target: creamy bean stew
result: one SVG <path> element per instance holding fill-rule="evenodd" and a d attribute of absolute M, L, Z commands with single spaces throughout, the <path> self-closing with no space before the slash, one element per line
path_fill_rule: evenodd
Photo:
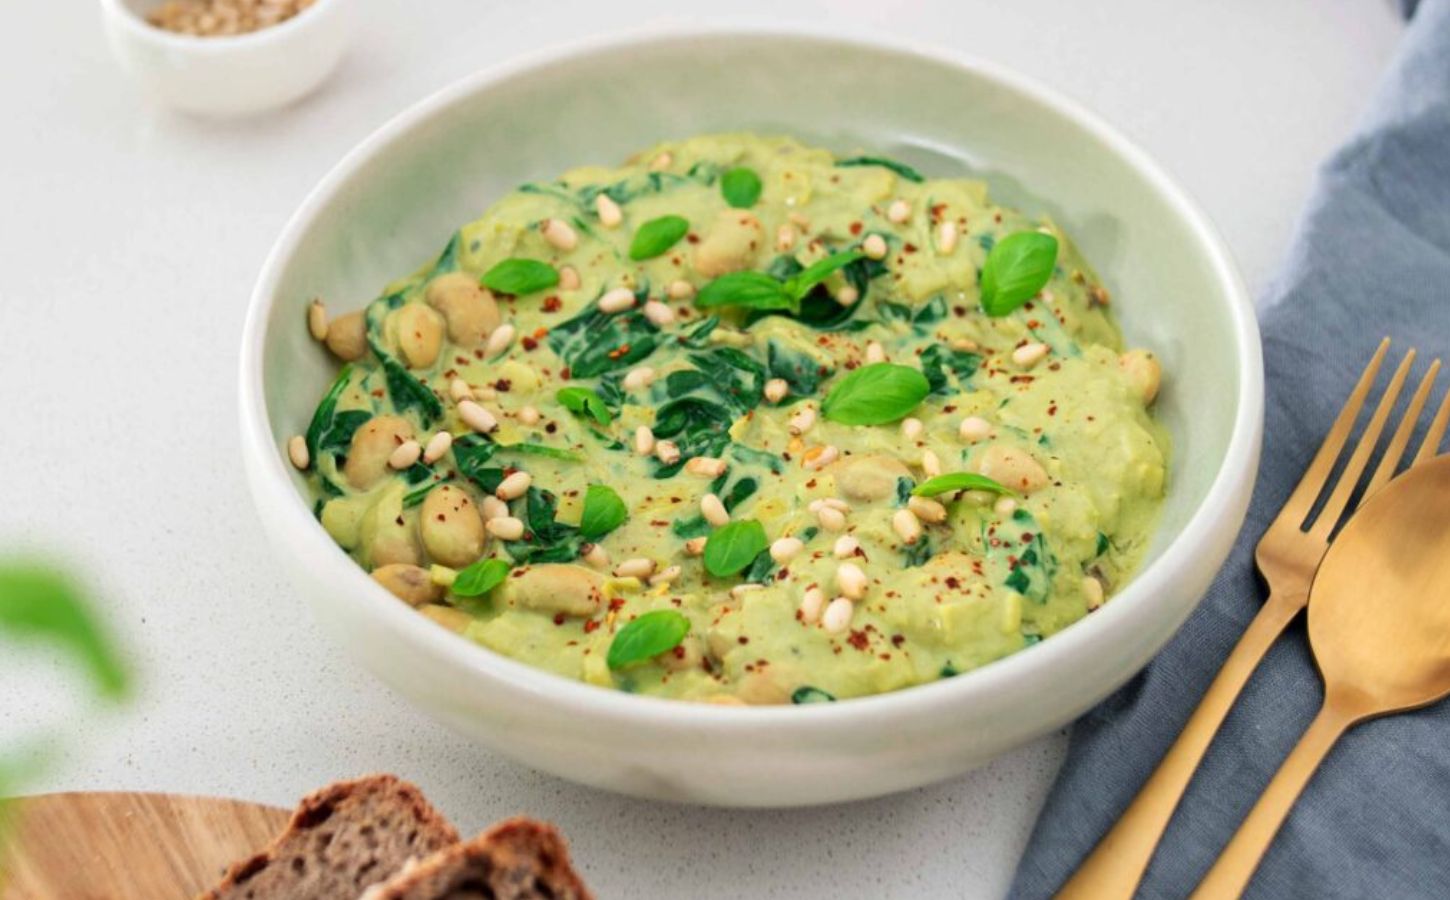
<path fill-rule="evenodd" d="M 589 166 L 518 188 L 454 235 L 437 259 L 389 286 L 365 308 L 330 320 L 320 300 L 309 308 L 308 328 L 344 364 L 304 433 L 291 439 L 287 453 L 308 478 L 323 528 L 382 585 L 432 620 L 492 650 L 562 676 L 631 692 L 724 704 L 827 703 L 947 678 L 1025 648 L 1092 612 L 1130 576 L 1149 542 L 1164 493 L 1168 440 L 1151 413 L 1161 374 L 1152 352 L 1122 348 L 1104 286 L 1055 223 L 994 204 L 980 181 L 928 177 L 889 158 L 837 155 L 787 139 L 730 133 L 657 146 L 615 168 Z"/>

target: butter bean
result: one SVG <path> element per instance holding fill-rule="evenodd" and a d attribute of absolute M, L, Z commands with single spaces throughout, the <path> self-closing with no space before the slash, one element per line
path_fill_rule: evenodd
<path fill-rule="evenodd" d="M 462 347 L 473 347 L 484 341 L 500 322 L 500 315 L 496 300 L 491 293 L 482 288 L 474 278 L 460 271 L 439 276 L 430 282 L 425 293 L 426 302 L 445 318 L 449 340 Z"/>
<path fill-rule="evenodd" d="M 1154 354 L 1144 349 L 1134 349 L 1123 353 L 1119 359 L 1119 369 L 1123 372 L 1136 395 L 1140 398 L 1145 406 L 1153 403 L 1158 393 L 1161 380 L 1161 365 Z"/>
<path fill-rule="evenodd" d="M 343 472 L 351 486 L 360 490 L 368 489 L 387 473 L 391 456 L 400 445 L 413 437 L 413 429 L 410 423 L 400 417 L 383 415 L 374 417 L 357 429 L 352 438 Z"/>
<path fill-rule="evenodd" d="M 436 362 L 442 347 L 445 325 L 441 316 L 429 306 L 419 303 L 411 303 L 405 305 L 395 313 L 399 348 L 403 359 L 410 368 L 417 369 L 428 368 Z"/>
<path fill-rule="evenodd" d="M 473 501 L 465 491 L 452 485 L 442 485 L 429 492 L 422 505 L 420 521 L 420 530 L 424 546 L 434 561 L 455 568 L 461 568 L 474 562 L 482 555 L 486 539 L 484 523 Z"/>
<path fill-rule="evenodd" d="M 708 278 L 714 278 L 727 273 L 747 268 L 764 240 L 764 231 L 760 222 L 752 213 L 731 209 L 721 211 L 710 229 L 695 248 L 693 256 L 694 266 L 698 273 Z"/>
<path fill-rule="evenodd" d="M 895 495 L 898 479 L 912 476 L 909 468 L 899 460 L 886 455 L 856 455 L 837 463 L 834 469 L 837 486 L 841 494 L 849 500 L 867 502 L 882 500 Z"/>
<path fill-rule="evenodd" d="M 354 361 L 363 357 L 369 351 L 366 339 L 366 325 L 362 311 L 355 311 L 336 318 L 329 323 L 324 343 L 333 355 L 344 361 Z"/>
<path fill-rule="evenodd" d="M 499 589 L 498 596 L 504 604 L 545 613 L 561 613 L 572 616 L 587 617 L 599 612 L 604 602 L 604 576 L 598 571 L 571 564 L 543 564 L 515 570 Z"/>
<path fill-rule="evenodd" d="M 425 603 L 435 603 L 443 597 L 443 589 L 433 582 L 428 571 L 416 565 L 398 564 L 389 564 L 377 568 L 371 574 L 372 578 L 401 600 L 415 607 Z"/>
<path fill-rule="evenodd" d="M 1049 481 L 1048 475 L 1041 465 L 1027 452 L 995 443 L 985 450 L 978 463 L 978 472 L 1017 492 L 1029 494 L 1047 485 Z"/>

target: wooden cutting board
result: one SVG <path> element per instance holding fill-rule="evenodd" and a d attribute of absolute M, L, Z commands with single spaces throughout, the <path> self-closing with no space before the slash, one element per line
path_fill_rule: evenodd
<path fill-rule="evenodd" d="M 0 899 L 15 900 L 188 900 L 217 882 L 228 864 L 265 847 L 281 830 L 291 814 L 290 810 L 220 798 L 144 793 L 85 793 L 44 794 L 16 801 L 8 849 L 0 860 Z"/>

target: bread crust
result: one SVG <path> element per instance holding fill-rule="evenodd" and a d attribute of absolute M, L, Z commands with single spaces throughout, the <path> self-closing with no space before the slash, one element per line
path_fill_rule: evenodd
<path fill-rule="evenodd" d="M 572 866 L 566 841 L 553 825 L 524 817 L 515 817 L 499 823 L 473 839 L 444 848 L 419 863 L 368 889 L 361 900 L 438 900 L 445 897 L 458 881 L 469 877 L 485 879 L 501 900 L 529 900 L 546 897 L 556 900 L 593 900 L 593 896 Z M 534 889 L 531 885 L 544 885 L 544 893 Z"/>

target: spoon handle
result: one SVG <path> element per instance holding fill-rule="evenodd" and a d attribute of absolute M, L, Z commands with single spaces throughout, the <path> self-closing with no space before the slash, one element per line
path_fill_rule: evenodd
<path fill-rule="evenodd" d="M 1177 739 L 1128 808 L 1056 896 L 1057 900 L 1127 900 L 1132 897 L 1190 780 L 1198 768 L 1216 732 L 1265 653 L 1304 606 L 1303 595 L 1271 594 L 1224 664 Z"/>
<path fill-rule="evenodd" d="M 1296 800 L 1329 751 L 1341 736 L 1360 717 L 1333 701 L 1332 695 L 1328 695 L 1318 714 L 1284 762 L 1228 845 L 1193 894 L 1190 900 L 1206 900 L 1240 896 L 1247 886 L 1263 856 Z"/>

